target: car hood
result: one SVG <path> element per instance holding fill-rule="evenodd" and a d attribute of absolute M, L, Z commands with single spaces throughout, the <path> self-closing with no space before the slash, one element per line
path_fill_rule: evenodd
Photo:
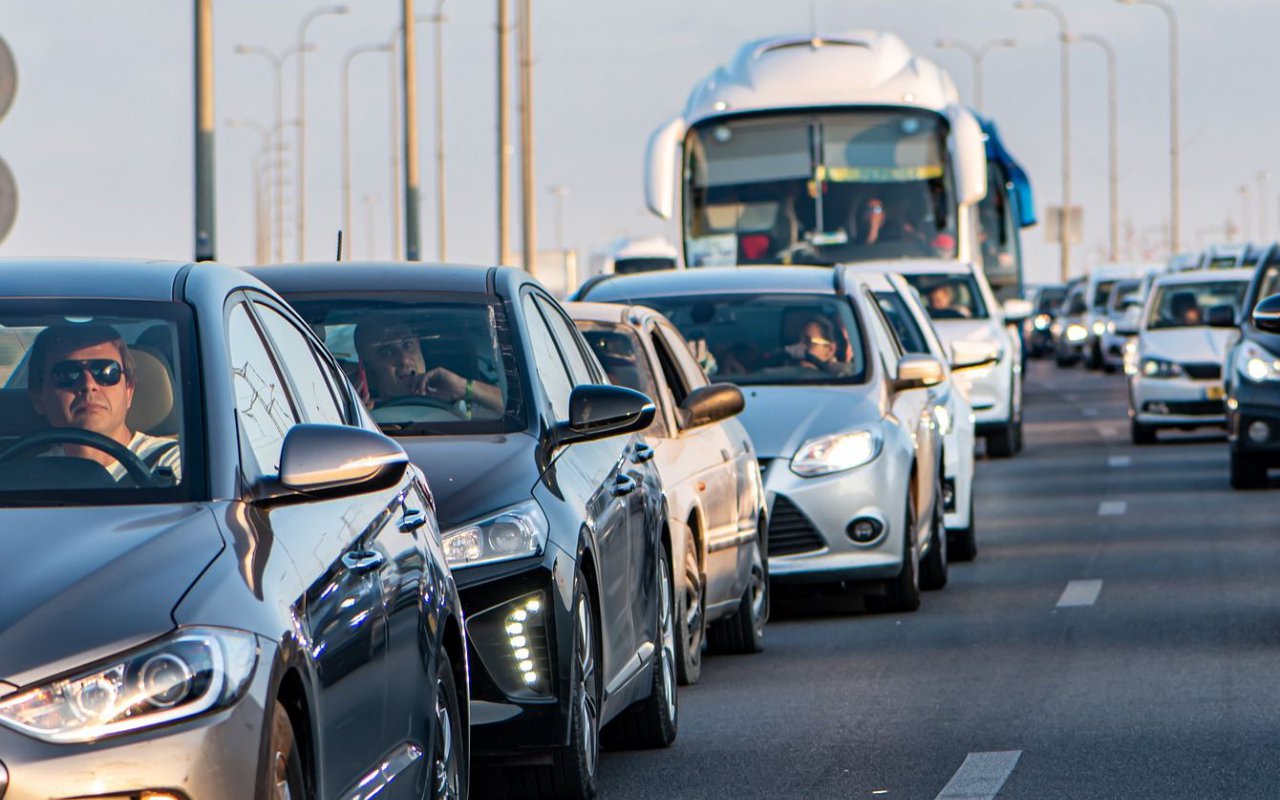
<path fill-rule="evenodd" d="M 213 515 L 201 505 L 178 506 L 113 506 L 0 509 L 0 549 L 9 564 L 0 583 L 0 681 L 21 686 L 111 655 L 173 630 L 172 612 L 176 604 L 225 546 Z"/>
<path fill-rule="evenodd" d="M 877 422 L 882 418 L 881 395 L 872 384 L 836 387 L 816 386 L 743 386 L 745 407 L 739 419 L 749 432 L 759 458 L 791 457 L 805 440 Z"/>
<path fill-rule="evenodd" d="M 443 531 L 489 513 L 529 499 L 541 472 L 537 463 L 538 441 L 527 433 L 499 435 L 407 437 L 396 439 L 404 447 L 412 462 L 425 473 L 436 504 L 437 519 Z"/>
<path fill-rule="evenodd" d="M 1236 329 L 1200 327 L 1145 330 L 1140 335 L 1140 351 L 1142 355 L 1182 363 L 1211 362 L 1218 363 L 1222 361 L 1228 341 L 1236 335 Z"/>
<path fill-rule="evenodd" d="M 982 343 L 989 343 L 994 347 L 1006 349 L 1007 335 L 999 323 L 993 319 L 934 319 L 933 324 L 942 342 L 949 347 L 956 342 L 963 341 Z"/>

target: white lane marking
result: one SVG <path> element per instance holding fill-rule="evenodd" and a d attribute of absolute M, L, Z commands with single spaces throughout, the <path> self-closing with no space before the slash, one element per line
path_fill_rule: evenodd
<path fill-rule="evenodd" d="M 1022 751 L 1002 751 L 969 753 L 960 768 L 937 796 L 935 800 L 994 800 L 1016 765 Z"/>
<path fill-rule="evenodd" d="M 1097 417 L 1099 413 L 1098 409 L 1092 408 L 1086 408 L 1082 410 L 1082 414 L 1087 417 Z"/>
<path fill-rule="evenodd" d="M 1128 467 L 1132 465 L 1132 460 L 1130 456 L 1122 455 L 1109 456 L 1108 463 L 1108 467 Z"/>
<path fill-rule="evenodd" d="M 1092 579 L 1088 580 L 1075 580 L 1069 581 L 1057 603 L 1057 607 L 1061 608 L 1070 607 L 1082 607 L 1094 605 L 1100 593 L 1103 584 L 1102 580 Z"/>
<path fill-rule="evenodd" d="M 1116 436 L 1119 432 L 1117 427 L 1110 425 L 1098 425 L 1097 429 L 1100 435 L 1108 438 Z"/>
<path fill-rule="evenodd" d="M 1127 501 L 1104 501 L 1100 503 L 1098 510 L 1098 515 L 1103 516 L 1109 516 L 1124 515 L 1127 511 Z"/>
<path fill-rule="evenodd" d="M 1069 402 L 1077 402 L 1081 397 L 1077 394 L 1068 393 L 1064 395 L 1065 399 Z"/>

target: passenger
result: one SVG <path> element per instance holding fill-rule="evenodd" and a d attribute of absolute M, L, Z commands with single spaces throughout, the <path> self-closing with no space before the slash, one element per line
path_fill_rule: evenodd
<path fill-rule="evenodd" d="M 1197 326 L 1202 324 L 1202 313 L 1195 295 L 1191 292 L 1177 292 L 1170 297 L 1170 314 L 1173 326 Z"/>
<path fill-rule="evenodd" d="M 937 319 L 969 318 L 973 315 L 969 309 L 961 305 L 956 304 L 955 299 L 956 294 L 955 289 L 950 283 L 943 282 L 937 284 L 927 291 L 928 310 L 931 317 Z"/>
<path fill-rule="evenodd" d="M 847 362 L 847 352 L 845 358 L 840 358 L 840 344 L 836 341 L 832 325 L 826 318 L 816 317 L 806 322 L 801 329 L 799 341 L 785 348 L 786 353 L 803 367 L 820 370 L 835 375 L 853 375 L 853 366 Z"/>
<path fill-rule="evenodd" d="M 427 397 L 449 404 L 460 404 L 460 409 L 470 420 L 476 404 L 500 416 L 504 410 L 504 400 L 500 389 L 492 384 L 463 377 L 446 368 L 438 366 L 427 370 L 418 336 L 405 323 L 390 322 L 386 323 L 363 323 L 357 326 L 354 336 L 355 345 L 367 385 L 367 390 L 362 397 L 367 408 L 372 409 L 401 397 Z"/>
<path fill-rule="evenodd" d="M 46 419 L 52 428 L 77 428 L 99 434 L 117 442 L 139 457 L 157 478 L 175 482 L 181 480 L 181 459 L 179 443 L 171 438 L 151 436 L 129 428 L 127 418 L 136 391 L 134 359 L 120 334 L 109 325 L 54 325 L 42 331 L 32 343 L 28 368 L 28 394 L 35 411 Z M 125 467 L 105 451 L 91 446 L 63 444 L 46 451 L 46 455 L 60 455 L 91 460 L 102 465 L 118 483 L 127 475 Z"/>

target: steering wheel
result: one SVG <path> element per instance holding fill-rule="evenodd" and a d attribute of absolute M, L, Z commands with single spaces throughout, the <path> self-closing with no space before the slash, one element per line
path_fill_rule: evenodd
<path fill-rule="evenodd" d="M 47 449 L 55 445 L 75 445 L 92 447 L 106 453 L 118 461 L 139 488 L 157 488 L 159 483 L 139 456 L 115 440 L 95 432 L 78 428 L 55 428 L 26 436 L 0 452 L 0 463 L 11 461 L 19 455 L 35 450 Z"/>
<path fill-rule="evenodd" d="M 415 395 L 406 395 L 389 400 L 376 406 L 371 413 L 376 422 L 389 422 L 394 420 L 381 418 L 379 412 L 392 409 L 414 407 L 422 409 L 435 409 L 446 412 L 456 419 L 465 421 L 466 415 L 456 407 L 454 403 L 427 396 Z M 412 422 L 431 421 L 424 419 L 413 419 Z"/>

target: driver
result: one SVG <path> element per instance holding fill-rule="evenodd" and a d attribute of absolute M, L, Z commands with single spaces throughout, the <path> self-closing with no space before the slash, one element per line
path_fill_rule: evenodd
<path fill-rule="evenodd" d="M 928 289 L 926 296 L 930 316 L 935 319 L 968 318 L 972 316 L 970 311 L 963 306 L 956 303 L 956 289 L 951 283 L 941 282 Z"/>
<path fill-rule="evenodd" d="M 477 405 L 500 416 L 505 408 L 501 390 L 492 384 L 464 378 L 448 369 L 440 366 L 427 370 L 418 337 L 407 324 L 396 322 L 370 322 L 358 325 L 354 335 L 355 345 L 367 382 L 368 391 L 362 398 L 369 409 L 402 397 L 427 397 L 449 404 L 458 404 L 467 418 L 471 418 L 473 409 Z"/>
<path fill-rule="evenodd" d="M 158 477 L 175 482 L 181 479 L 180 447 L 175 439 L 151 436 L 128 428 L 127 417 L 136 390 L 134 361 L 124 340 L 116 330 L 108 325 L 52 325 L 41 332 L 32 343 L 28 369 L 28 394 L 35 411 L 46 419 L 52 428 L 77 428 L 102 435 L 115 441 L 136 455 Z M 63 455 L 91 460 L 102 465 L 117 482 L 127 475 L 123 465 L 105 451 L 91 446 L 64 443 L 46 451 L 45 455 Z"/>
<path fill-rule="evenodd" d="M 813 317 L 802 326 L 798 341 L 786 347 L 785 352 L 801 366 L 839 376 L 847 376 L 853 373 L 854 366 L 840 355 L 840 344 L 836 340 L 833 327 L 829 320 L 821 317 Z"/>

